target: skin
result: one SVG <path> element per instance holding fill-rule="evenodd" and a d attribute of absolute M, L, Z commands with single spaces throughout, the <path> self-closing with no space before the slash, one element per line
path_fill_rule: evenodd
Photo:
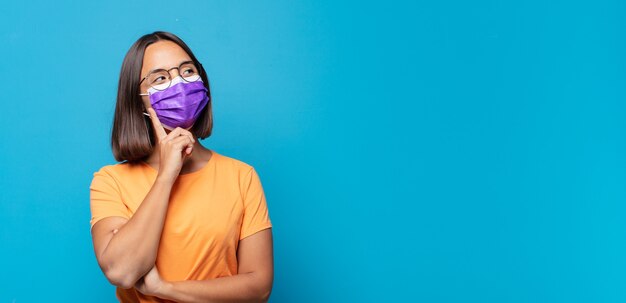
<path fill-rule="evenodd" d="M 172 187 L 178 175 L 194 172 L 202 168 L 212 155 L 187 129 L 177 128 L 171 131 L 163 127 L 151 106 L 148 96 L 142 96 L 142 102 L 150 115 L 157 140 L 154 150 L 146 162 L 159 172 L 152 187 L 135 213 L 130 219 L 119 217 L 108 217 L 97 222 L 92 229 L 92 238 L 97 260 L 107 279 L 114 285 L 124 288 L 134 287 L 142 293 L 180 302 L 267 302 L 271 292 L 273 281 L 273 237 L 271 228 L 265 229 L 243 239 L 239 243 L 237 254 L 238 262 L 238 273 L 232 276 L 200 281 L 163 281 L 155 265 L 158 247 Z M 160 41 L 146 47 L 141 75 L 142 79 L 151 70 L 159 68 L 168 69 L 190 59 L 187 53 L 175 43 L 168 41 Z M 149 86 L 145 81 L 140 88 L 142 93 L 146 93 Z M 171 78 L 177 77 L 179 72 L 175 69 L 171 71 Z"/>

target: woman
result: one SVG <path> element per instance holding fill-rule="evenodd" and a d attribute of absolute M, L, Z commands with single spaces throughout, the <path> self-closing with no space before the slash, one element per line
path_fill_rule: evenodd
<path fill-rule="evenodd" d="M 117 287 L 116 296 L 122 302 L 267 302 L 273 281 L 273 244 L 270 219 L 260 179 L 252 166 L 203 147 L 197 139 L 210 136 L 212 128 L 212 110 L 208 78 L 202 66 L 186 44 L 175 35 L 165 32 L 153 32 L 136 41 L 125 56 L 121 70 L 111 141 L 115 159 L 123 163 L 105 166 L 95 173 L 91 185 L 91 230 L 94 248 L 98 263 L 108 280 Z"/>

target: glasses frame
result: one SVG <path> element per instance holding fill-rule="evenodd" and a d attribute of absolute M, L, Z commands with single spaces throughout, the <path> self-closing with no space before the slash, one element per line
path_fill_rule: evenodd
<path fill-rule="evenodd" d="M 194 65 L 197 71 L 199 77 L 202 78 L 201 71 L 202 63 L 198 62 L 199 67 L 196 64 L 193 60 L 188 60 L 183 62 L 178 66 L 173 67 L 169 69 L 156 69 L 152 70 L 144 77 L 140 80 L 139 85 L 141 85 L 143 81 L 153 74 L 159 72 L 167 72 L 169 76 L 169 83 L 167 87 L 163 89 L 162 89 L 158 91 L 162 91 L 170 87 L 172 82 L 173 78 L 171 74 L 171 71 L 175 69 L 178 70 L 179 76 L 180 74 L 180 70 L 183 65 L 191 63 L 193 65 Z M 184 80 L 183 81 L 187 82 L 184 77 L 180 77 Z M 139 94 L 143 96 L 148 94 Z M 152 84 L 149 86 L 153 88 Z"/>

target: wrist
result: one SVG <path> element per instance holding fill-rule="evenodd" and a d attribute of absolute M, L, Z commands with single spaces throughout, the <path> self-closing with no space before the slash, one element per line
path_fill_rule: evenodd
<path fill-rule="evenodd" d="M 156 179 L 155 182 L 163 185 L 172 186 L 175 181 L 175 179 L 162 175 L 158 174 Z"/>
<path fill-rule="evenodd" d="M 169 299 L 172 298 L 173 289 L 174 287 L 173 283 L 166 281 L 162 281 L 162 285 L 159 288 L 155 296 L 165 299 Z"/>

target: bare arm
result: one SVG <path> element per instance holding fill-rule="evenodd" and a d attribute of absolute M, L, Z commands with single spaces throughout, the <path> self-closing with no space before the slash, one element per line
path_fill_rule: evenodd
<path fill-rule="evenodd" d="M 159 172 L 153 185 L 137 210 L 129 220 L 119 217 L 110 217 L 103 219 L 95 224 L 92 229 L 92 237 L 97 260 L 106 277 L 112 284 L 124 288 L 130 288 L 144 275 L 152 268 L 155 263 L 159 244 L 169 202 L 172 187 L 182 167 L 184 160 L 191 155 L 195 140 L 190 132 L 184 129 L 177 128 L 167 134 L 153 109 L 149 108 L 157 142 L 155 153 L 159 152 Z"/>
<path fill-rule="evenodd" d="M 125 288 L 131 288 L 137 280 L 151 269 L 156 260 L 156 255 L 163 227 L 172 185 L 168 182 L 157 179 L 151 189 L 133 216 L 129 219 L 118 217 L 109 217 L 101 220 L 95 224 L 92 230 L 92 237 L 97 260 L 106 277 L 112 284 Z"/>
<path fill-rule="evenodd" d="M 162 281 L 155 268 L 139 283 L 138 288 L 143 294 L 154 295 L 166 299 L 181 302 L 209 302 L 213 303 L 222 302 L 267 302 L 271 292 L 273 281 L 273 244 L 271 228 L 267 228 L 247 237 L 240 241 L 237 254 L 239 263 L 237 275 L 207 280 L 192 280 L 176 282 Z"/>

